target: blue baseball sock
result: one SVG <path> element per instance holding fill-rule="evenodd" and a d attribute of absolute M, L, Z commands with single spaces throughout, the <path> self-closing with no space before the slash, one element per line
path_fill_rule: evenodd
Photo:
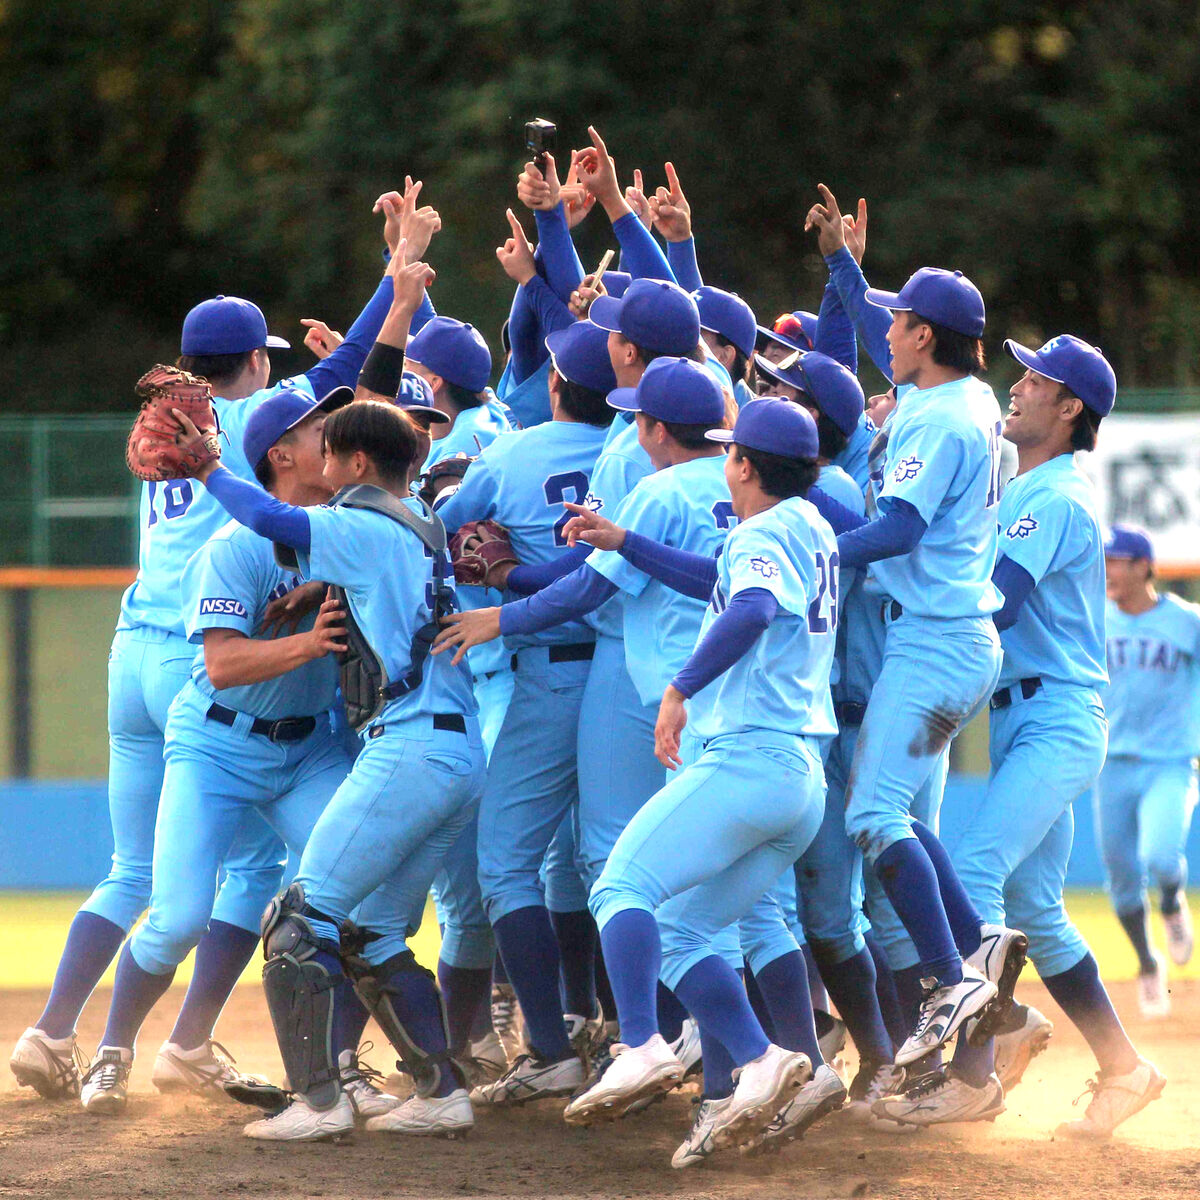
<path fill-rule="evenodd" d="M 801 1051 L 808 1055 L 814 1070 L 824 1063 L 817 1040 L 804 955 L 798 949 L 780 956 L 761 968 L 755 978 L 775 1029 L 775 1036 L 770 1040 L 788 1050 Z"/>
<path fill-rule="evenodd" d="M 765 999 L 752 970 L 747 962 L 743 973 L 744 985 L 751 1008 L 769 1041 L 778 1044 L 775 1026 Z"/>
<path fill-rule="evenodd" d="M 233 989 L 259 944 L 259 934 L 219 920 L 212 920 L 197 946 L 193 975 L 169 1040 L 184 1049 L 195 1049 L 211 1037 L 219 1016 Z"/>
<path fill-rule="evenodd" d="M 509 984 L 509 979 L 503 961 L 502 956 L 497 948 L 493 963 L 493 982 L 497 984 Z"/>
<path fill-rule="evenodd" d="M 668 1043 L 674 1043 L 682 1034 L 682 1024 L 689 1014 L 677 995 L 659 980 L 656 993 L 657 997 L 658 1030 Z"/>
<path fill-rule="evenodd" d="M 1117 913 L 1118 919 L 1130 940 L 1137 955 L 1140 974 L 1153 974 L 1157 967 L 1151 950 L 1147 908 L 1143 903 L 1138 908 Z"/>
<path fill-rule="evenodd" d="M 876 977 L 875 990 L 880 1012 L 894 1048 L 898 1050 L 913 1028 L 907 1023 L 902 1010 L 895 977 L 882 946 L 869 929 L 864 935 L 867 949 L 872 957 Z"/>
<path fill-rule="evenodd" d="M 80 910 L 73 919 L 46 1006 L 35 1026 L 54 1039 L 65 1038 L 73 1032 L 79 1016 L 92 992 L 125 939 L 125 929 L 97 914 Z"/>
<path fill-rule="evenodd" d="M 702 1099 L 708 1100 L 725 1098 L 733 1092 L 732 1072 L 735 1065 L 724 1045 L 701 1025 L 699 1029 L 702 1055 L 703 1083 Z"/>
<path fill-rule="evenodd" d="M 972 1087 L 983 1087 L 994 1070 L 994 1039 L 989 1038 L 983 1047 L 972 1047 L 967 1040 L 967 1031 L 964 1027 L 958 1034 L 957 1042 L 951 1065 L 957 1075 Z"/>
<path fill-rule="evenodd" d="M 737 1066 L 743 1066 L 766 1052 L 769 1042 L 751 1007 L 744 985 L 734 970 L 719 955 L 710 955 L 691 967 L 675 988 L 677 995 L 702 1028 L 707 1024 L 713 1035 L 723 1043 Z"/>
<path fill-rule="evenodd" d="M 549 912 L 550 920 L 559 948 L 563 1011 L 590 1018 L 596 1015 L 596 993 L 594 969 L 595 950 L 598 933 L 593 917 L 587 909 L 570 912 Z"/>
<path fill-rule="evenodd" d="M 336 987 L 334 999 L 333 1034 L 333 1046 L 335 1058 L 345 1051 L 357 1052 L 370 1014 L 354 989 L 352 980 L 343 974 Z"/>
<path fill-rule="evenodd" d="M 943 986 L 956 984 L 962 980 L 962 963 L 946 915 L 939 889 L 937 873 L 931 859 L 919 840 L 915 838 L 902 838 L 879 854 L 874 865 L 877 879 L 916 948 L 925 977 L 935 977 Z"/>
<path fill-rule="evenodd" d="M 616 1005 L 608 975 L 598 931 L 597 932 L 593 967 L 597 1000 L 603 1011 L 606 1021 L 616 1021 Z"/>
<path fill-rule="evenodd" d="M 141 1026 L 154 1005 L 170 986 L 175 973 L 174 969 L 164 975 L 155 975 L 145 971 L 136 963 L 127 942 L 117 963 L 114 988 L 107 1025 L 100 1045 L 133 1049 Z"/>
<path fill-rule="evenodd" d="M 438 978 L 445 1007 L 451 1052 L 457 1055 L 464 1053 L 473 1039 L 472 1031 L 480 1010 L 488 1012 L 490 1025 L 490 997 L 492 974 L 491 966 L 480 969 L 452 966 L 439 958 L 438 967 Z"/>
<path fill-rule="evenodd" d="M 1181 906 L 1180 893 L 1183 882 L 1179 879 L 1172 881 L 1160 881 L 1161 896 L 1160 901 L 1160 913 L 1164 916 L 1169 916 L 1179 912 Z"/>
<path fill-rule="evenodd" d="M 799 947 L 804 959 L 808 981 L 808 989 L 814 1010 L 820 1010 L 828 1012 L 830 1007 L 830 999 L 812 946 L 805 940 L 800 942 Z"/>
<path fill-rule="evenodd" d="M 388 971 L 388 961 L 376 967 L 378 982 L 392 992 L 392 1000 L 410 1038 L 420 1049 L 432 1054 L 445 1053 L 448 1049 L 441 1005 L 436 987 L 430 974 L 421 968 L 413 969 L 408 955 L 398 955 L 406 961 Z M 443 1068 L 439 1084 L 431 1095 L 443 1098 L 460 1086 L 454 1072 Z"/>
<path fill-rule="evenodd" d="M 1123 1028 L 1100 978 L 1097 964 L 1090 951 L 1073 968 L 1055 975 L 1043 976 L 1042 980 L 1053 998 L 1085 1037 L 1101 1068 L 1123 1074 L 1133 1070 L 1138 1060 L 1137 1053 Z"/>
<path fill-rule="evenodd" d="M 980 930 L 982 919 L 962 884 L 944 847 L 934 832 L 921 821 L 914 819 L 911 826 L 933 864 L 937 876 L 939 891 L 960 957 L 965 959 L 979 949 L 981 943 Z"/>
<path fill-rule="evenodd" d="M 921 964 L 916 965 L 898 970 L 893 973 L 898 998 L 906 1029 L 904 1040 L 910 1035 L 916 1024 L 923 995 L 923 987 L 921 981 L 923 974 L 923 968 Z"/>
<path fill-rule="evenodd" d="M 834 962 L 831 955 L 823 950 L 820 944 L 815 944 L 813 948 L 829 993 L 850 1035 L 861 1058 L 877 1063 L 891 1062 L 893 1057 L 892 1042 L 881 1013 L 876 990 L 876 968 L 870 952 L 866 947 L 842 962 Z"/>
<path fill-rule="evenodd" d="M 600 933 L 609 980 L 614 995 L 622 1042 L 632 1047 L 641 1046 L 659 1031 L 657 1011 L 658 977 L 661 965 L 661 939 L 653 914 L 640 909 L 627 909 L 618 912 L 609 920 Z"/>
<path fill-rule="evenodd" d="M 518 998 L 526 1025 L 530 1047 L 537 1057 L 554 1062 L 562 1061 L 574 1055 L 567 1037 L 559 993 L 559 952 L 547 909 L 541 906 L 529 906 L 504 915 L 494 923 L 493 931 L 510 981 Z"/>

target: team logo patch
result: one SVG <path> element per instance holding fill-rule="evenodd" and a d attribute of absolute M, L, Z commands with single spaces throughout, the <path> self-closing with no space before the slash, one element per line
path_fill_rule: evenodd
<path fill-rule="evenodd" d="M 894 482 L 898 484 L 914 478 L 925 465 L 924 461 L 914 456 L 909 456 L 900 460 L 895 469 L 893 476 Z"/>
<path fill-rule="evenodd" d="M 593 512 L 598 512 L 604 507 L 604 501 L 589 490 L 586 494 L 582 502 L 582 506 Z"/>
<path fill-rule="evenodd" d="M 780 574 L 780 569 L 777 563 L 763 556 L 757 556 L 750 559 L 749 563 L 751 570 L 762 575 L 766 579 L 777 578 Z"/>
<path fill-rule="evenodd" d="M 215 597 L 211 598 L 202 598 L 200 605 L 200 615 L 226 615 L 244 618 L 248 615 L 245 606 L 238 600 L 231 598 Z"/>
<path fill-rule="evenodd" d="M 1021 517 L 1010 525 L 1006 531 L 1006 536 L 1012 539 L 1025 539 L 1038 529 L 1038 522 L 1030 513 Z"/>

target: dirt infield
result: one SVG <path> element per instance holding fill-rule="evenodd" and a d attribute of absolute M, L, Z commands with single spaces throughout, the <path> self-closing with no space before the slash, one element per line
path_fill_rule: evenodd
<path fill-rule="evenodd" d="M 261 1146 L 239 1136 L 245 1113 L 231 1104 L 153 1095 L 148 1078 L 153 1052 L 168 1030 L 182 992 L 174 989 L 147 1023 L 129 1111 L 120 1120 L 91 1117 L 73 1104 L 45 1104 L 16 1086 L 6 1069 L 0 1082 L 0 1197 L 194 1197 L 209 1196 L 312 1197 L 566 1197 L 853 1197 L 1059 1197 L 1099 1200 L 1109 1197 L 1194 1197 L 1200 1194 L 1200 984 L 1186 980 L 1174 992 L 1175 1012 L 1169 1021 L 1151 1024 L 1137 1020 L 1132 984 L 1116 985 L 1115 998 L 1137 1043 L 1169 1076 L 1164 1098 L 1133 1119 L 1110 1144 L 1082 1146 L 1052 1139 L 1054 1125 L 1083 1109 L 1071 1109 L 1093 1067 L 1084 1045 L 1037 983 L 1022 987 L 1020 995 L 1056 1020 L 1054 1040 L 1009 1099 L 1009 1111 L 993 1125 L 950 1127 L 903 1137 L 853 1131 L 833 1116 L 780 1156 L 750 1161 L 724 1155 L 700 1171 L 672 1172 L 668 1161 L 689 1120 L 688 1100 L 677 1096 L 626 1123 L 594 1130 L 571 1130 L 562 1123 L 555 1102 L 482 1117 L 468 1142 L 422 1141 L 359 1133 L 351 1143 L 332 1146 Z M 247 1069 L 280 1075 L 268 1018 L 257 988 L 241 986 L 217 1031 Z M 0 1046 L 6 1052 L 39 1009 L 43 992 L 0 991 Z M 80 1030 L 89 1050 L 102 1031 L 106 991 L 95 996 Z M 378 1051 L 367 1056 L 384 1068 L 389 1057 Z"/>

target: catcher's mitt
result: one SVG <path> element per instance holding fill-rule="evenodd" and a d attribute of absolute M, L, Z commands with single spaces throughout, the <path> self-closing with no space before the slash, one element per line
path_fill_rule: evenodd
<path fill-rule="evenodd" d="M 172 366 L 156 365 L 138 381 L 135 391 L 143 400 L 127 442 L 126 461 L 132 473 L 143 481 L 159 481 L 194 476 L 202 466 L 220 457 L 211 387 L 206 380 Z M 186 414 L 200 432 L 198 437 L 186 438 L 173 412 L 175 408 Z"/>
<path fill-rule="evenodd" d="M 468 523 L 460 528 L 451 539 L 450 550 L 457 583 L 487 587 L 492 569 L 505 564 L 517 565 L 518 561 L 504 528 L 491 520 Z"/>
<path fill-rule="evenodd" d="M 418 495 L 432 507 L 443 491 L 456 488 L 461 482 L 467 470 L 476 458 L 461 454 L 440 460 L 432 466 L 420 477 Z"/>

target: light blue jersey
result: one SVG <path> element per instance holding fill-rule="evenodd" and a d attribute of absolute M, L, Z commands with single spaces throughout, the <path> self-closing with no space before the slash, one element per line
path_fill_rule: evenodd
<path fill-rule="evenodd" d="M 413 637 L 418 629 L 432 620 L 430 555 L 416 534 L 383 514 L 365 509 L 321 507 L 306 509 L 310 524 L 310 551 L 298 555 L 303 575 L 344 587 L 351 611 L 366 639 L 380 659 L 389 682 L 401 681 L 411 671 Z M 450 655 L 427 656 L 420 683 L 408 693 L 388 702 L 373 724 L 398 721 L 429 714 L 476 714 L 476 706 L 466 663 L 453 668 Z M 416 500 L 406 500 L 415 513 L 421 511 Z"/>
<path fill-rule="evenodd" d="M 512 431 L 515 427 L 510 410 L 489 391 L 489 400 L 480 406 L 463 410 L 458 413 L 445 437 L 433 441 L 423 466 L 423 471 L 440 461 L 460 454 L 475 457 L 500 434 Z"/>
<path fill-rule="evenodd" d="M 636 422 L 627 422 L 619 414 L 612 424 L 601 455 L 597 460 L 592 476 L 588 504 L 603 515 L 611 516 L 640 481 L 654 473 L 653 463 L 639 442 Z M 585 617 L 586 622 L 598 635 L 621 638 L 624 630 L 623 598 L 618 594 Z"/>
<path fill-rule="evenodd" d="M 861 490 L 865 490 L 869 479 L 868 457 L 872 442 L 877 431 L 869 416 L 864 410 L 854 431 L 850 436 L 845 447 L 831 462 L 836 465 L 852 478 Z"/>
<path fill-rule="evenodd" d="M 832 461 L 820 468 L 817 485 L 820 489 L 840 504 L 859 515 L 864 513 L 864 500 L 862 487 L 841 467 Z"/>
<path fill-rule="evenodd" d="M 1110 683 L 1103 696 L 1110 724 L 1109 755 L 1134 757 L 1158 761 L 1188 759 L 1200 753 L 1200 609 L 1172 594 L 1163 593 L 1154 608 L 1137 615 L 1125 613 L 1114 604 L 1107 604 L 1107 661 Z"/>
<path fill-rule="evenodd" d="M 331 709 L 335 703 L 339 669 L 333 656 L 323 656 L 273 679 L 254 684 L 218 690 L 213 687 L 206 672 L 203 645 L 205 629 L 231 629 L 255 639 L 268 604 L 304 582 L 300 575 L 281 569 L 275 561 L 273 544 L 237 523 L 231 521 L 189 560 L 182 580 L 183 609 L 188 639 L 201 647 L 192 668 L 192 682 L 201 693 L 236 711 L 267 720 L 318 715 Z M 311 630 L 315 622 L 315 613 L 302 619 L 297 631 Z"/>
<path fill-rule="evenodd" d="M 622 589 L 623 629 L 626 667 L 644 705 L 658 704 L 667 685 L 683 666 L 696 644 L 707 604 L 675 591 L 637 569 L 618 553 L 595 549 L 586 563 Z M 709 556 L 717 554 L 736 521 L 724 472 L 724 454 L 687 461 L 655 472 L 639 481 L 611 517 L 621 527 L 672 547 Z"/>
<path fill-rule="evenodd" d="M 881 486 L 876 486 L 876 507 L 885 516 L 896 499 L 911 503 L 926 523 L 927 529 L 913 552 L 872 563 L 869 577 L 875 587 L 900 602 L 907 614 L 940 619 L 989 615 L 1000 609 L 1003 599 L 991 580 L 996 554 L 995 506 L 999 501 L 1002 426 L 999 407 L 990 387 L 972 375 L 928 389 L 906 389 L 887 425 L 888 436 L 883 458 Z"/>
<path fill-rule="evenodd" d="M 136 579 L 123 595 L 118 630 L 144 626 L 163 629 L 184 636 L 184 616 L 181 608 L 180 581 L 190 557 L 228 522 L 228 513 L 204 487 L 189 478 L 142 483 L 139 510 L 139 567 Z M 222 464 L 241 478 L 253 482 L 254 474 L 241 445 L 247 420 L 259 405 L 283 388 L 298 388 L 312 396 L 312 386 L 303 374 L 258 391 L 241 400 L 212 399 L 221 437 Z"/>
<path fill-rule="evenodd" d="M 1091 483 L 1070 454 L 1063 454 L 1018 476 L 1006 487 L 999 509 L 999 556 L 1005 556 L 1028 572 L 1036 586 L 1021 608 L 1016 623 L 1000 634 L 1004 657 L 999 683 L 1001 689 L 1028 677 L 1098 689 L 1108 682 L 1104 659 L 1105 578 L 1102 537 Z"/>
<path fill-rule="evenodd" d="M 702 741 L 724 734 L 762 729 L 807 736 L 830 737 L 837 733 L 829 685 L 835 645 L 837 618 L 837 546 L 832 530 L 809 502 L 795 496 L 737 525 L 727 538 L 718 561 L 718 579 L 701 628 L 701 639 L 737 593 L 752 589 L 768 589 L 779 602 L 779 612 L 748 652 L 689 701 L 690 729 Z"/>
<path fill-rule="evenodd" d="M 839 619 L 834 666 L 831 675 L 831 684 L 835 701 L 848 699 L 860 702 L 870 695 L 870 684 L 863 687 L 861 679 L 847 682 L 848 673 L 857 669 L 861 675 L 868 668 L 865 656 L 855 656 L 856 661 L 848 663 L 847 642 L 852 633 L 843 617 L 847 613 L 855 617 L 855 607 L 869 604 L 878 609 L 879 601 L 877 597 L 864 597 L 862 589 L 862 571 L 840 571 L 837 596 Z M 861 488 L 842 468 L 831 462 L 821 468 L 817 485 L 829 496 L 856 514 L 864 515 L 865 503 Z"/>
<path fill-rule="evenodd" d="M 506 528 L 518 560 L 525 565 L 545 564 L 561 556 L 567 548 L 563 530 L 572 513 L 563 507 L 564 500 L 582 504 L 589 494 L 591 475 L 607 432 L 605 428 L 577 422 L 552 421 L 527 429 L 501 435 L 485 449 L 467 472 L 459 489 L 437 508 L 448 529 L 456 529 L 470 521 L 493 519 Z M 594 640 L 593 630 L 579 622 L 570 622 L 533 634 L 504 639 L 510 649 L 536 645 L 586 643 Z"/>

